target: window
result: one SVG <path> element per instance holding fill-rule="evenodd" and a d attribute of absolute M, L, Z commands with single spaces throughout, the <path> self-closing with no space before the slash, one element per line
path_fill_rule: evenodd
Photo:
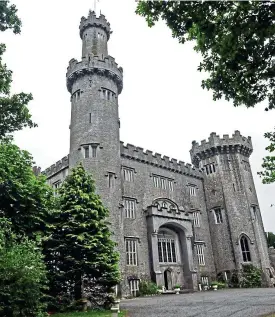
<path fill-rule="evenodd" d="M 131 280 L 129 281 L 130 287 L 130 291 L 132 296 L 136 297 L 137 293 L 138 290 L 139 292 L 139 280 L 135 279 L 136 280 Z"/>
<path fill-rule="evenodd" d="M 197 244 L 199 245 L 196 245 L 198 260 L 198 262 L 200 266 L 204 266 L 205 265 L 204 252 L 204 246 L 201 244 Z"/>
<path fill-rule="evenodd" d="M 84 149 L 84 158 L 89 158 L 89 146 L 85 146 Z"/>
<path fill-rule="evenodd" d="M 240 240 L 241 250 L 244 263 L 245 262 L 251 262 L 251 256 L 249 248 L 248 239 L 244 236 L 242 236 Z"/>
<path fill-rule="evenodd" d="M 173 181 L 172 180 L 168 180 L 168 189 L 171 191 L 173 191 Z"/>
<path fill-rule="evenodd" d="M 80 90 L 75 91 L 72 95 L 72 100 L 76 101 L 80 99 Z"/>
<path fill-rule="evenodd" d="M 253 220 L 255 220 L 257 217 L 257 210 L 256 206 L 251 206 L 251 215 Z"/>
<path fill-rule="evenodd" d="M 220 224 L 223 223 L 222 215 L 222 211 L 221 208 L 218 208 L 214 209 L 214 214 L 215 222 L 216 224 Z"/>
<path fill-rule="evenodd" d="M 128 266 L 137 266 L 137 240 L 135 239 L 126 239 L 126 262 Z"/>
<path fill-rule="evenodd" d="M 136 207 L 135 205 L 136 201 L 132 199 L 124 199 L 124 204 L 125 218 L 135 218 L 135 207 Z"/>
<path fill-rule="evenodd" d="M 101 87 L 101 91 L 100 89 L 101 94 L 99 95 L 101 95 L 101 99 L 107 100 L 110 101 L 115 101 L 116 95 L 114 92 L 106 88 Z"/>
<path fill-rule="evenodd" d="M 92 148 L 92 157 L 96 157 L 97 155 L 97 145 L 93 145 L 91 146 Z"/>
<path fill-rule="evenodd" d="M 59 189 L 62 183 L 61 180 L 56 181 L 54 184 L 53 182 L 54 195 L 57 196 L 58 191 L 58 187 Z"/>
<path fill-rule="evenodd" d="M 134 170 L 129 168 L 123 168 L 123 177 L 125 181 L 133 182 L 134 180 Z"/>
<path fill-rule="evenodd" d="M 205 168 L 206 174 L 208 174 L 206 175 L 211 174 L 216 172 L 215 163 L 212 163 L 208 164 L 204 166 Z"/>
<path fill-rule="evenodd" d="M 202 276 L 201 279 L 202 285 L 206 285 L 209 286 L 209 280 L 207 276 Z"/>
<path fill-rule="evenodd" d="M 200 227 L 200 214 L 197 210 L 196 212 L 193 212 L 193 216 L 194 226 L 196 227 Z"/>
<path fill-rule="evenodd" d="M 175 242 L 174 238 L 172 235 L 168 235 L 168 234 L 163 233 L 158 235 L 158 244 L 159 262 L 162 263 L 176 263 L 176 259 Z"/>
<path fill-rule="evenodd" d="M 92 123 L 92 115 L 93 114 L 89 113 L 89 123 Z"/>
<path fill-rule="evenodd" d="M 189 191 L 190 196 L 196 196 L 196 187 L 194 186 L 190 186 Z"/>
<path fill-rule="evenodd" d="M 110 172 L 109 172 L 107 176 L 108 176 L 108 186 L 109 188 L 113 188 L 115 185 L 115 174 Z"/>
<path fill-rule="evenodd" d="M 173 180 L 164 177 L 156 176 L 158 175 L 153 175 L 153 183 L 154 187 L 163 189 L 167 190 L 166 189 L 173 191 Z"/>

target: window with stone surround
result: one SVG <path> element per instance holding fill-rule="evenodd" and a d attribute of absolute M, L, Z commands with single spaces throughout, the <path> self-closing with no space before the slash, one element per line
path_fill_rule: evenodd
<path fill-rule="evenodd" d="M 199 211 L 195 211 L 194 213 L 193 211 L 193 217 L 194 227 L 200 227 L 200 213 Z"/>
<path fill-rule="evenodd" d="M 219 224 L 223 223 L 222 213 L 222 209 L 220 208 L 215 208 L 213 211 L 214 214 L 215 224 Z"/>
<path fill-rule="evenodd" d="M 61 180 L 57 180 L 59 181 L 54 182 L 52 185 L 54 192 L 54 196 L 57 196 L 58 190 L 58 188 L 60 188 L 62 183 Z"/>
<path fill-rule="evenodd" d="M 205 266 L 204 250 L 204 245 L 202 244 L 197 244 L 196 247 L 197 252 L 198 262 L 200 266 Z"/>
<path fill-rule="evenodd" d="M 254 205 L 253 204 L 250 208 L 251 214 L 252 219 L 255 220 L 257 217 L 257 207 Z"/>
<path fill-rule="evenodd" d="M 190 196 L 196 196 L 196 195 L 197 187 L 196 189 L 195 185 L 189 185 L 189 192 Z"/>
<path fill-rule="evenodd" d="M 90 157 L 89 154 L 89 146 L 85 146 L 83 147 L 84 151 L 84 158 L 89 158 Z"/>
<path fill-rule="evenodd" d="M 129 281 L 131 295 L 134 297 L 136 297 L 137 293 L 139 290 L 139 280 L 137 279 L 133 279 Z"/>
<path fill-rule="evenodd" d="M 215 163 L 212 163 L 204 165 L 204 169 L 205 169 L 207 175 L 217 172 L 216 171 Z"/>
<path fill-rule="evenodd" d="M 241 249 L 243 260 L 243 262 L 251 262 L 251 254 L 250 252 L 248 238 L 246 236 L 242 236 L 240 240 Z"/>
<path fill-rule="evenodd" d="M 102 87 L 101 86 L 100 93 L 101 99 L 102 99 L 109 101 L 113 101 L 111 102 L 115 101 L 116 97 L 116 95 L 112 90 Z"/>
<path fill-rule="evenodd" d="M 126 238 L 125 240 L 126 250 L 126 262 L 127 266 L 137 266 L 137 239 Z"/>
<path fill-rule="evenodd" d="M 93 158 L 97 157 L 97 150 L 98 144 L 93 144 L 91 145 L 92 151 L 92 156 Z"/>
<path fill-rule="evenodd" d="M 134 169 L 126 167 L 123 167 L 122 172 L 123 170 L 123 178 L 125 181 L 132 182 L 134 181 Z"/>
<path fill-rule="evenodd" d="M 109 172 L 107 173 L 108 183 L 108 187 L 110 188 L 114 188 L 115 186 L 115 173 Z"/>
<path fill-rule="evenodd" d="M 135 218 L 136 205 L 136 201 L 135 199 L 125 198 L 124 199 L 124 212 L 125 218 Z"/>
<path fill-rule="evenodd" d="M 176 251 L 175 240 L 173 236 L 164 232 L 160 232 L 158 235 L 158 247 L 159 259 L 159 263 L 176 263 L 177 259 L 176 258 Z"/>
<path fill-rule="evenodd" d="M 94 158 L 97 157 L 97 152 L 98 144 L 84 144 L 86 145 L 82 145 L 83 153 L 84 158 L 92 158 L 90 157 Z"/>
<path fill-rule="evenodd" d="M 157 175 L 152 175 L 153 179 L 153 183 L 154 187 L 159 188 L 166 190 L 169 189 L 167 190 L 173 191 L 173 180 L 169 179 L 169 178 Z"/>

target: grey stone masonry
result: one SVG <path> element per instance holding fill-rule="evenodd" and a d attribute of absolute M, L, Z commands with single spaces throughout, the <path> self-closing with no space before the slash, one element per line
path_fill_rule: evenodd
<path fill-rule="evenodd" d="M 86 170 L 94 178 L 97 192 L 110 213 L 109 219 L 110 227 L 120 255 L 120 267 L 122 279 L 118 289 L 120 294 L 136 296 L 141 280 L 150 279 L 169 290 L 179 283 L 183 289 L 197 290 L 199 283 L 207 284 L 221 276 L 226 280 L 234 270 L 240 270 L 246 263 L 252 263 L 264 270 L 266 285 L 269 285 L 268 272 L 270 265 L 263 225 L 249 161 L 252 150 L 251 138 L 245 138 L 236 130 L 231 139 L 227 134 L 221 138 L 213 132 L 207 142 L 192 142 L 191 157 L 193 165 L 129 144 L 120 141 L 120 129 L 118 107 L 118 98 L 123 88 L 123 70 L 108 53 L 108 43 L 111 33 L 110 25 L 102 14 L 98 18 L 94 12 L 89 12 L 88 18 L 82 17 L 80 25 L 80 35 L 82 42 L 82 60 L 70 59 L 66 77 L 67 87 L 71 97 L 70 150 L 68 155 L 43 172 L 47 177 L 48 183 L 56 189 L 60 186 L 72 168 L 81 162 Z"/>

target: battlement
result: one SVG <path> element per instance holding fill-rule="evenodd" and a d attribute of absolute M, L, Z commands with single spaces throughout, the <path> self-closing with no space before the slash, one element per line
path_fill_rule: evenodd
<path fill-rule="evenodd" d="M 49 177 L 55 174 L 64 169 L 69 167 L 69 155 L 67 155 L 60 160 L 56 162 L 56 163 L 52 165 L 44 171 L 41 173 L 43 174 L 47 177 Z"/>
<path fill-rule="evenodd" d="M 171 159 L 167 156 L 162 155 L 158 153 L 154 153 L 149 150 L 144 151 L 144 149 L 140 147 L 137 147 L 131 144 L 124 145 L 124 143 L 120 141 L 121 156 L 127 158 L 138 161 L 143 163 L 148 164 L 178 173 L 183 174 L 201 179 L 203 178 L 202 171 L 188 163 L 185 163 L 176 159 L 172 158 Z"/>
<path fill-rule="evenodd" d="M 79 28 L 80 30 L 80 36 L 82 40 L 83 38 L 83 33 L 87 27 L 99 27 L 103 29 L 106 33 L 107 34 L 107 38 L 109 41 L 110 35 L 112 32 L 110 27 L 110 23 L 106 20 L 105 16 L 101 14 L 99 17 L 97 17 L 95 12 L 93 11 L 89 11 L 89 13 L 88 18 L 82 17 L 81 20 Z"/>
<path fill-rule="evenodd" d="M 231 138 L 227 135 L 223 135 L 222 139 L 221 137 L 214 132 L 210 134 L 210 138 L 209 136 L 208 141 L 202 139 L 201 144 L 195 141 L 192 142 L 192 148 L 190 152 L 192 163 L 196 166 L 198 166 L 199 161 L 206 158 L 213 156 L 217 154 L 228 153 L 240 153 L 245 156 L 249 157 L 253 151 L 252 140 L 251 142 L 251 137 L 245 137 L 240 134 L 240 131 L 235 131 Z"/>
<path fill-rule="evenodd" d="M 118 86 L 118 93 L 120 94 L 123 88 L 123 71 L 122 67 L 118 67 L 118 64 L 116 63 L 114 58 L 110 56 L 106 57 L 102 60 L 97 56 L 90 55 L 88 58 L 84 57 L 79 63 L 76 59 L 71 59 L 68 66 L 66 75 L 67 81 L 67 88 L 70 93 L 72 93 L 72 86 L 75 80 L 80 76 L 87 74 L 91 74 L 96 73 L 107 76 L 114 80 Z"/>

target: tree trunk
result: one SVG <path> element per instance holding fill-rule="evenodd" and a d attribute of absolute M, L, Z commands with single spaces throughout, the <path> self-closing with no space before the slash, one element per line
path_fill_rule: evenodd
<path fill-rule="evenodd" d="M 81 272 L 77 272 L 75 278 L 74 295 L 74 297 L 76 301 L 82 299 L 83 293 L 82 281 L 82 277 Z"/>

